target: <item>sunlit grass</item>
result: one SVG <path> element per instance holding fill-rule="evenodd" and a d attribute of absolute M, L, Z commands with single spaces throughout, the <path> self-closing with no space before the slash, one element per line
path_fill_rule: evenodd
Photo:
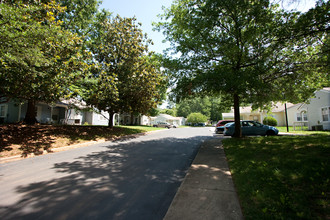
<path fill-rule="evenodd" d="M 306 127 L 305 130 L 294 130 L 293 127 L 289 127 L 289 133 L 303 134 L 312 135 L 330 135 L 330 131 L 308 131 Z M 280 132 L 287 132 L 287 127 L 276 127 L 279 131 Z"/>
<path fill-rule="evenodd" d="M 161 130 L 166 129 L 164 128 L 156 127 L 144 125 L 122 125 L 118 126 L 115 127 L 118 127 L 130 129 L 133 129 L 138 130 L 142 132 L 146 132 L 150 131 Z"/>
<path fill-rule="evenodd" d="M 326 135 L 317 135 L 313 136 L 298 136 L 262 137 L 258 137 L 239 139 L 227 139 L 223 141 L 226 154 L 242 206 L 244 215 L 246 219 L 327 219 L 330 217 L 329 208 L 329 196 L 330 174 L 329 160 L 330 156 L 330 137 Z"/>

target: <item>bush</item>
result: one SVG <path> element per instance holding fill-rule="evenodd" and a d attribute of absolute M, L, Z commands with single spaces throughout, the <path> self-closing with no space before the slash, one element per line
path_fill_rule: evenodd
<path fill-rule="evenodd" d="M 268 116 L 264 118 L 263 123 L 263 124 L 273 126 L 277 126 L 277 120 L 274 118 L 270 116 Z"/>
<path fill-rule="evenodd" d="M 208 117 L 200 113 L 193 113 L 189 114 L 187 118 L 187 122 L 192 123 L 203 123 L 207 121 L 208 119 Z"/>

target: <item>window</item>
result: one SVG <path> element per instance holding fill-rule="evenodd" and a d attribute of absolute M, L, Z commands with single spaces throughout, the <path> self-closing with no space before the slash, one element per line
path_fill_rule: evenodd
<path fill-rule="evenodd" d="M 297 122 L 298 121 L 302 121 L 301 113 L 296 113 Z"/>
<path fill-rule="evenodd" d="M 7 114 L 7 105 L 0 105 L 0 116 L 1 118 L 5 118 Z"/>
<path fill-rule="evenodd" d="M 323 107 L 325 108 L 321 108 L 322 116 L 322 121 L 329 121 L 330 117 L 330 107 Z"/>
<path fill-rule="evenodd" d="M 306 111 L 302 111 L 301 113 L 301 117 L 303 121 L 308 121 L 307 112 Z"/>
<path fill-rule="evenodd" d="M 305 111 L 303 111 L 299 113 L 296 113 L 296 118 L 298 122 L 304 121 L 308 121 L 307 112 Z"/>
<path fill-rule="evenodd" d="M 307 112 L 303 112 L 302 114 L 303 118 L 304 121 L 308 121 Z"/>

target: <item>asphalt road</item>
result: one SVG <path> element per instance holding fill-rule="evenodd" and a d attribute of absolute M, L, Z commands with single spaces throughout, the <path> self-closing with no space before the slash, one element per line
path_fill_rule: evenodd
<path fill-rule="evenodd" d="M 180 128 L 156 132 L 135 138 L 113 142 L 107 142 L 46 155 L 3 164 L 0 164 L 0 219 L 48 219 L 132 219 L 155 220 L 163 218 L 202 142 L 207 139 L 212 137 L 213 133 L 209 128 Z"/>

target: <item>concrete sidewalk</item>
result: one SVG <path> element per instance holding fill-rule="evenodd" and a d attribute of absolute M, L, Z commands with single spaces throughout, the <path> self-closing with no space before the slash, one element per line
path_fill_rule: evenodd
<path fill-rule="evenodd" d="M 236 192 L 223 148 L 221 142 L 221 138 L 213 138 L 204 142 L 190 168 L 176 195 L 169 208 L 164 220 L 216 220 L 244 219 Z"/>

